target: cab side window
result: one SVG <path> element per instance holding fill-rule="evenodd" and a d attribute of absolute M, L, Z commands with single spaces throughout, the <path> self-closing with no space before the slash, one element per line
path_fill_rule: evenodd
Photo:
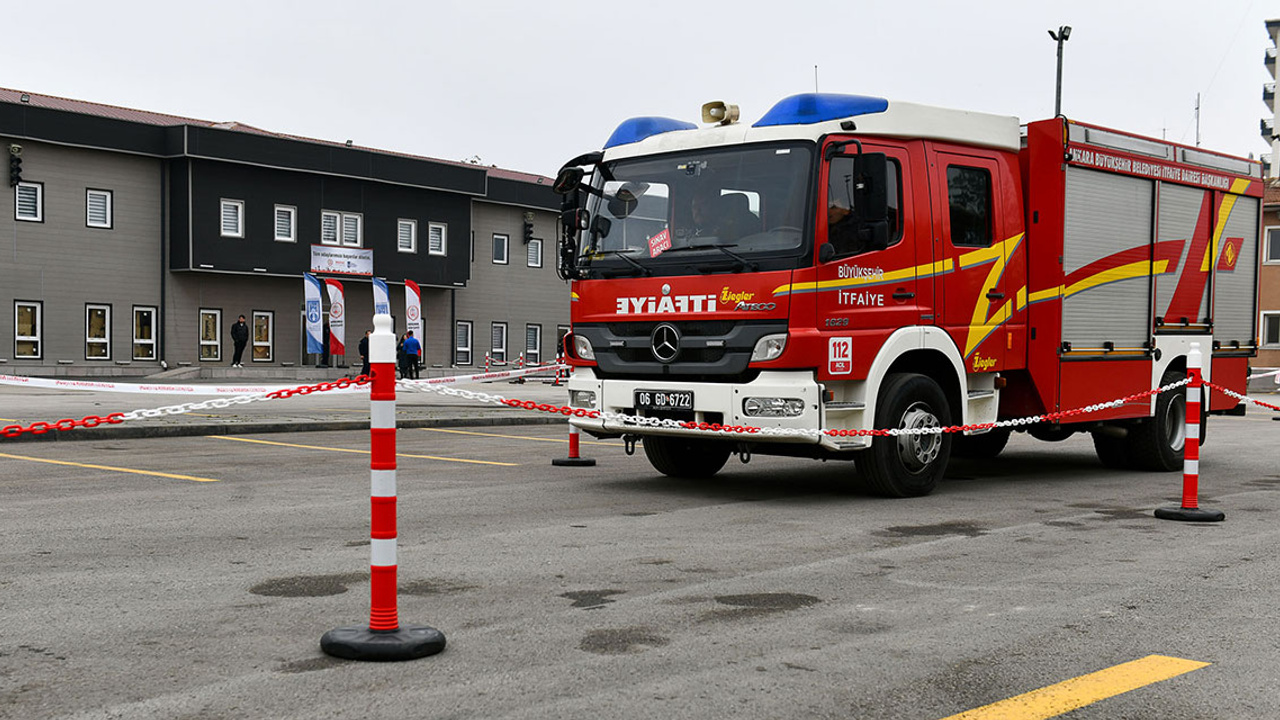
<path fill-rule="evenodd" d="M 855 199 L 854 158 L 839 156 L 831 159 L 827 192 L 827 205 L 828 241 L 834 245 L 837 257 L 846 257 L 864 252 L 871 249 L 860 231 L 861 221 Z M 886 192 L 887 198 L 889 230 L 889 245 L 894 245 L 902 239 L 901 184 L 900 165 L 896 159 L 889 158 L 887 164 Z"/>
<path fill-rule="evenodd" d="M 989 247 L 993 241 L 992 220 L 992 184 L 990 172 L 983 168 L 952 165 L 947 167 L 947 179 L 950 214 L 950 232 L 952 244 L 956 246 L 977 247 Z"/>

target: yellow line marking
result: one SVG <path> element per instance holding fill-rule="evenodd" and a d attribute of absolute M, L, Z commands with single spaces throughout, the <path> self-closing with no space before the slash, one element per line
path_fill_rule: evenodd
<path fill-rule="evenodd" d="M 945 718 L 943 720 L 1041 720 L 1055 717 L 1090 704 L 1205 667 L 1211 664 L 1167 656 L 1151 655 L 1142 658 L 1068 680 L 988 705 Z"/>
<path fill-rule="evenodd" d="M 118 472 L 154 476 L 175 479 L 188 480 L 198 482 L 219 482 L 215 479 L 198 477 L 144 470 L 72 462 L 0 453 L 0 457 L 68 466 Z"/>
<path fill-rule="evenodd" d="M 268 445 L 297 448 L 369 455 L 369 450 L 350 449 L 287 443 L 246 438 L 214 435 L 207 438 Z M 519 464 L 501 462 L 441 457 L 437 456 L 397 453 L 397 457 L 435 460 L 452 462 L 515 467 Z"/>
<path fill-rule="evenodd" d="M 560 443 L 568 443 L 568 438 L 544 438 L 528 436 L 519 436 L 491 433 L 433 428 L 418 428 L 428 432 L 435 432 L 470 435 L 499 438 L 529 440 Z M 588 444 L 618 447 L 617 443 L 597 441 L 580 440 L 580 444 Z"/>

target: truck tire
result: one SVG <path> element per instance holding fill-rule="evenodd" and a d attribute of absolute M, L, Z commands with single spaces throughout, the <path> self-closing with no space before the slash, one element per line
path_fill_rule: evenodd
<path fill-rule="evenodd" d="M 1154 416 L 1138 424 L 1129 433 L 1129 448 L 1134 468 L 1153 471 L 1170 471 L 1183 469 L 1186 412 L 1185 387 L 1157 395 Z M 1165 385 L 1181 380 L 1186 374 L 1171 369 L 1163 375 L 1160 384 Z"/>
<path fill-rule="evenodd" d="M 1008 441 L 1012 431 L 1008 428 L 995 428 L 981 435 L 966 436 L 960 433 L 953 433 L 951 456 L 956 457 L 986 459 L 993 458 L 1001 453 Z"/>
<path fill-rule="evenodd" d="M 948 433 L 875 437 L 871 448 L 861 453 L 856 460 L 858 470 L 865 484 L 875 493 L 890 497 L 915 497 L 927 495 L 934 490 L 944 474 L 951 452 L 952 435 Z M 911 373 L 896 373 L 888 375 L 878 397 L 875 424 L 876 429 L 944 427 L 950 425 L 950 411 L 944 394 L 938 384 L 927 376 Z"/>
<path fill-rule="evenodd" d="M 1129 451 L 1129 441 L 1127 437 L 1114 437 L 1098 433 L 1092 433 L 1093 443 L 1097 457 L 1104 467 L 1115 469 L 1131 469 L 1133 465 L 1132 458 Z"/>
<path fill-rule="evenodd" d="M 654 469 L 670 477 L 690 479 L 700 479 L 712 477 L 725 465 L 733 449 L 729 443 L 675 437 L 655 436 L 648 436 L 643 439 L 644 452 Z"/>

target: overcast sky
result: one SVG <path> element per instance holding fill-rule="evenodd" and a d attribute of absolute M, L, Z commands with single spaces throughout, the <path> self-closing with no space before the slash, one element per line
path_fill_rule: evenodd
<path fill-rule="evenodd" d="M 1280 6 L 1260 0 L 1084 0 L 1057 4 L 1024 0 L 787 0 L 780 2 L 481 0 L 450 2 L 219 0 L 215 2 L 44 0 L 24 5 L 0 41 L 0 86 L 217 121 L 238 121 L 270 130 L 452 160 L 479 157 L 484 164 L 552 176 L 569 157 L 600 147 L 619 121 L 637 115 L 660 115 L 698 122 L 701 103 L 722 99 L 741 105 L 743 120 L 751 123 L 782 97 L 815 89 L 815 70 L 820 91 L 859 94 L 1039 119 L 1053 114 L 1056 44 L 1045 31 L 1066 24 L 1074 29 L 1065 47 L 1063 112 L 1072 118 L 1194 145 L 1196 93 L 1201 93 L 1201 146 L 1244 156 L 1270 151 L 1259 134 L 1263 84 L 1273 82 L 1262 61 L 1270 43 L 1263 21 L 1280 15 Z"/>

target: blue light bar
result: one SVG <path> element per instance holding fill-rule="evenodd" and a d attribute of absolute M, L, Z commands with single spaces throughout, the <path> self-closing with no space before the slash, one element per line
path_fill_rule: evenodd
<path fill-rule="evenodd" d="M 637 142 L 658 134 L 679 130 L 689 130 L 698 128 L 695 124 L 669 118 L 648 116 L 632 118 L 624 121 L 618 126 L 606 142 L 604 148 L 610 148 L 615 146 Z"/>
<path fill-rule="evenodd" d="M 837 94 L 806 93 L 790 96 L 780 101 L 752 126 L 761 127 L 800 124 L 811 124 L 859 115 L 883 112 L 888 108 L 887 99 L 867 96 Z"/>

